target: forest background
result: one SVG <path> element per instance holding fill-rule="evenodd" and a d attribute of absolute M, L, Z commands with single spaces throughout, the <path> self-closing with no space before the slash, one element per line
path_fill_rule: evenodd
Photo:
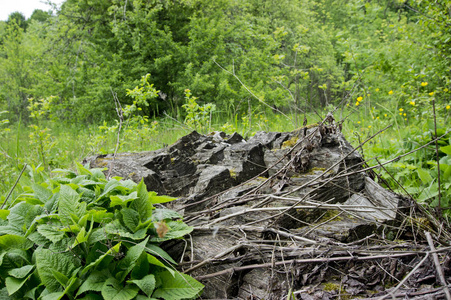
<path fill-rule="evenodd" d="M 26 163 L 29 169 L 20 180 L 25 181 L 37 171 L 47 173 L 56 168 L 71 168 L 89 154 L 114 152 L 119 137 L 119 152 L 158 149 L 194 129 L 204 133 L 217 129 L 249 136 L 258 131 L 288 131 L 301 127 L 305 118 L 312 125 L 333 110 L 336 121 L 342 124 L 345 137 L 356 146 L 375 133 L 379 133 L 360 149 L 371 166 L 383 163 L 437 139 L 427 146 L 377 170 L 389 186 L 397 191 L 410 194 L 419 202 L 438 211 L 438 217 L 449 217 L 451 204 L 451 137 L 449 132 L 451 83 L 451 6 L 447 0 L 266 0 L 66 0 L 55 15 L 37 9 L 29 19 L 18 13 L 12 13 L 7 22 L 0 22 L 0 159 L 2 203 Z M 12 194 L 22 193 L 20 182 Z"/>

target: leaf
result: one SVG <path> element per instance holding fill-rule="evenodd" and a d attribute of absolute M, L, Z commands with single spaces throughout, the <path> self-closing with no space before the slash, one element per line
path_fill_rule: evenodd
<path fill-rule="evenodd" d="M 86 167 L 81 164 L 77 162 L 76 163 L 76 168 L 79 175 L 92 175 L 92 174 Z"/>
<path fill-rule="evenodd" d="M 10 213 L 10 211 L 9 210 L 1 209 L 0 210 L 0 218 L 4 220 L 7 220 L 7 218 Z"/>
<path fill-rule="evenodd" d="M 83 226 L 80 231 L 77 235 L 74 242 L 71 247 L 72 248 L 76 248 L 74 247 L 80 244 L 84 243 L 88 241 L 89 234 L 87 234 L 85 229 Z M 68 250 L 70 249 L 69 247 Z"/>
<path fill-rule="evenodd" d="M 113 300 L 130 300 L 134 298 L 138 293 L 139 292 L 139 288 L 135 286 L 128 285 L 124 286 L 121 285 L 120 282 L 113 278 L 109 278 L 104 284 L 101 293 L 104 299 Z"/>
<path fill-rule="evenodd" d="M 1 253 L 0 251 L 0 267 L 3 263 L 3 260 L 5 256 L 7 253 L 6 251 L 2 251 Z"/>
<path fill-rule="evenodd" d="M 51 293 L 46 295 L 41 298 L 41 300 L 60 300 L 63 296 L 64 298 L 65 293 L 63 292 L 53 292 L 55 293 Z"/>
<path fill-rule="evenodd" d="M 27 276 L 34 268 L 34 265 L 25 265 L 25 266 L 18 268 L 12 269 L 8 271 L 8 274 L 13 277 L 18 278 L 23 278 Z"/>
<path fill-rule="evenodd" d="M 115 180 L 116 179 L 111 179 L 105 186 L 103 193 L 100 195 L 96 201 L 97 201 L 103 197 L 107 195 L 111 192 L 118 186 L 120 185 L 119 181 Z"/>
<path fill-rule="evenodd" d="M 133 233 L 128 232 L 128 229 L 122 225 L 120 223 L 117 219 L 104 227 L 104 231 L 109 234 L 119 235 L 117 236 L 129 238 L 135 240 L 141 240 L 145 238 L 147 234 L 147 230 L 145 229 L 141 229 Z"/>
<path fill-rule="evenodd" d="M 0 234 L 7 234 L 14 235 L 23 236 L 24 234 L 22 230 L 16 227 L 14 227 L 10 225 L 5 225 L 7 226 L 0 226 Z"/>
<path fill-rule="evenodd" d="M 155 209 L 152 214 L 152 221 L 155 222 L 156 222 L 167 219 L 181 219 L 182 217 L 181 215 L 173 210 L 167 209 Z"/>
<path fill-rule="evenodd" d="M 38 274 L 42 282 L 50 292 L 57 292 L 60 286 L 60 284 L 55 276 L 55 271 L 63 274 L 67 278 L 71 277 L 73 271 L 77 268 L 74 264 L 74 258 L 71 254 L 53 252 L 49 250 L 40 248 L 35 251 L 36 263 Z"/>
<path fill-rule="evenodd" d="M 151 217 L 153 208 L 153 206 L 149 199 L 149 194 L 143 180 L 141 180 L 141 181 L 137 186 L 137 192 L 138 198 L 133 201 L 130 207 L 138 212 L 140 216 L 140 220 L 144 222 Z"/>
<path fill-rule="evenodd" d="M 0 237 L 0 250 L 7 250 L 15 248 L 20 249 L 26 250 L 32 247 L 33 243 L 26 238 L 25 237 L 14 235 L 9 234 L 1 236 Z"/>
<path fill-rule="evenodd" d="M 188 234 L 193 231 L 193 227 L 189 226 L 181 221 L 169 221 L 166 223 L 169 228 L 169 231 L 162 237 L 161 238 L 157 236 L 153 237 L 152 237 L 151 241 L 154 242 L 160 242 L 173 239 L 181 238 L 187 234 Z"/>
<path fill-rule="evenodd" d="M 77 297 L 81 294 L 87 291 L 101 291 L 104 284 L 108 277 L 108 276 L 105 272 L 95 271 L 93 271 L 83 283 L 80 287 L 76 295 Z"/>
<path fill-rule="evenodd" d="M 68 282 L 69 278 L 65 275 L 52 268 L 50 270 L 55 279 L 65 288 Z"/>
<path fill-rule="evenodd" d="M 42 224 L 37 227 L 37 231 L 43 236 L 47 239 L 54 243 L 59 242 L 64 236 L 64 232 L 58 230 L 58 228 L 54 225 Z"/>
<path fill-rule="evenodd" d="M 14 206 L 10 211 L 10 213 L 7 218 L 9 222 L 9 225 L 16 227 L 19 230 L 24 233 L 26 232 L 28 228 L 36 217 L 44 213 L 44 209 L 38 205 L 32 205 L 28 203 L 22 202 Z"/>
<path fill-rule="evenodd" d="M 449 146 L 440 147 L 440 151 L 441 151 L 446 154 L 451 156 L 451 145 L 447 145 Z"/>
<path fill-rule="evenodd" d="M 104 298 L 100 295 L 92 293 L 88 294 L 84 297 L 82 298 L 78 298 L 76 299 L 83 300 L 104 300 Z"/>
<path fill-rule="evenodd" d="M 92 216 L 94 222 L 102 224 L 104 223 L 108 223 L 112 221 L 114 217 L 114 214 L 106 211 L 105 209 L 97 210 L 92 209 L 87 212 L 88 218 L 89 220 Z"/>
<path fill-rule="evenodd" d="M 164 264 L 159 260 L 155 257 L 153 255 L 147 254 L 147 259 L 149 263 L 160 267 L 164 268 L 173 275 L 174 275 L 175 271 L 170 267 L 169 267 Z"/>
<path fill-rule="evenodd" d="M 88 237 L 88 244 L 91 245 L 92 245 L 99 241 L 106 240 L 108 237 L 104 229 L 102 228 L 95 228 Z"/>
<path fill-rule="evenodd" d="M 60 190 L 58 210 L 60 217 L 61 222 L 65 225 L 71 225 L 78 222 L 78 220 L 85 212 L 79 202 L 80 197 L 79 194 L 67 185 L 61 185 Z M 77 218 L 76 220 L 72 219 L 75 217 Z"/>
<path fill-rule="evenodd" d="M 157 274 L 162 283 L 160 287 L 154 292 L 152 296 L 156 298 L 161 298 L 174 300 L 181 299 L 198 297 L 204 286 L 193 278 L 185 274 L 180 273 L 176 272 L 174 276 L 166 270 L 162 272 Z"/>
<path fill-rule="evenodd" d="M 126 227 L 133 232 L 135 232 L 137 227 L 139 224 L 139 214 L 135 210 L 127 208 L 123 208 L 121 211 L 123 222 Z"/>
<path fill-rule="evenodd" d="M 139 280 L 130 280 L 129 282 L 136 284 L 146 295 L 150 297 L 155 288 L 156 283 L 154 275 L 150 274 L 146 276 Z"/>
<path fill-rule="evenodd" d="M 49 190 L 40 184 L 34 183 L 33 182 L 32 186 L 34 193 L 35 197 L 40 200 L 41 203 L 44 204 L 53 196 L 53 194 L 51 190 Z"/>
<path fill-rule="evenodd" d="M 30 277 L 31 277 L 32 273 L 25 278 L 21 278 L 7 277 L 5 280 L 5 284 L 9 295 L 11 295 L 17 292 L 25 283 Z"/>
<path fill-rule="evenodd" d="M 151 192 L 151 195 L 149 195 L 150 202 L 153 204 L 161 203 L 165 203 L 173 201 L 177 199 L 177 198 L 172 197 L 163 195 L 164 196 L 158 196 Z"/>
<path fill-rule="evenodd" d="M 125 257 L 120 261 L 117 267 L 118 270 L 122 270 L 116 275 L 116 277 L 120 282 L 124 281 L 125 278 L 128 274 L 135 266 L 136 263 L 141 255 L 144 251 L 147 242 L 149 238 L 148 236 L 145 240 L 138 244 L 129 248 L 127 252 Z"/>
<path fill-rule="evenodd" d="M 146 246 L 146 251 L 150 254 L 159 256 L 166 261 L 167 261 L 173 264 L 177 264 L 168 253 L 158 246 L 153 244 L 148 243 Z"/>
<path fill-rule="evenodd" d="M 423 183 L 423 184 L 428 185 L 433 179 L 428 170 L 422 168 L 418 168 L 417 171 L 420 178 Z"/>
<path fill-rule="evenodd" d="M 123 196 L 121 195 L 116 195 L 110 196 L 111 204 L 110 202 L 110 207 L 115 207 L 113 206 L 119 205 L 125 207 L 127 204 L 128 203 L 138 198 L 136 190 L 135 192 L 133 192 L 128 195 Z"/>
<path fill-rule="evenodd" d="M 121 241 L 114 246 L 109 249 L 106 253 L 101 256 L 95 261 L 86 266 L 85 267 L 82 271 L 81 273 L 82 275 L 87 273 L 88 271 L 94 267 L 98 266 L 106 257 L 110 257 L 113 256 L 119 252 L 121 244 Z"/>
<path fill-rule="evenodd" d="M 70 178 L 75 178 L 77 175 L 74 171 L 66 169 L 61 169 L 57 168 L 59 169 L 55 169 L 50 172 L 55 173 L 65 174 L 65 177 Z"/>

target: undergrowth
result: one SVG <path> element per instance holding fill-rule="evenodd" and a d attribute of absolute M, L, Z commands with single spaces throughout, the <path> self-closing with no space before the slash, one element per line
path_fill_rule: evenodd
<path fill-rule="evenodd" d="M 107 181 L 102 169 L 88 169 L 77 163 L 76 171 L 55 169 L 52 177 L 48 177 L 42 168 L 28 168 L 29 176 L 25 177 L 22 186 L 23 193 L 8 199 L 0 211 L 0 299 L 115 299 L 119 300 L 160 298 L 167 299 L 190 299 L 198 296 L 204 286 L 186 274 L 178 273 L 173 266 L 176 262 L 158 245 L 164 241 L 181 238 L 193 230 L 181 220 L 181 215 L 171 210 L 153 206 L 175 199 L 167 196 L 158 196 L 153 192 L 148 192 L 143 182 L 137 183 L 115 177 Z"/>

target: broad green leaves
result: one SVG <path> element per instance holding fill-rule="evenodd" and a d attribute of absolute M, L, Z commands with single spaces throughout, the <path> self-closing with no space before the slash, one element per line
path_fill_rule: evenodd
<path fill-rule="evenodd" d="M 157 297 L 172 299 L 191 298 L 199 293 L 203 286 L 189 276 L 179 274 L 171 265 L 175 261 L 156 244 L 161 241 L 182 237 L 193 229 L 183 223 L 179 214 L 167 209 L 154 209 L 153 204 L 168 202 L 174 198 L 163 196 L 158 196 L 153 192 L 148 192 L 142 180 L 139 184 L 115 178 L 108 182 L 100 172 L 77 165 L 79 175 L 64 171 L 60 172 L 64 176 L 44 182 L 37 180 L 25 189 L 27 194 L 18 198 L 17 203 L 12 207 L 0 211 L 3 226 L 0 226 L 0 267 L 6 279 L 0 283 L 1 294 L 6 292 L 11 299 L 21 299 L 25 296 L 34 299 L 54 300 L 66 298 L 89 299 L 151 299 Z M 162 224 L 166 226 L 164 232 L 157 229 Z"/>
<path fill-rule="evenodd" d="M 158 278 L 161 280 L 161 286 L 154 292 L 153 297 L 160 297 L 165 299 L 169 299 L 173 300 L 180 299 L 192 298 L 199 295 L 199 293 L 202 289 L 203 285 L 199 283 L 195 280 L 187 275 L 181 273 L 177 273 L 173 275 L 169 272 L 166 271 L 159 274 Z"/>

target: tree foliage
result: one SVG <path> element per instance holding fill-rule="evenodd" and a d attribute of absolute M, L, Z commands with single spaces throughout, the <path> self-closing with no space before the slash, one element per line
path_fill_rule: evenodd
<path fill-rule="evenodd" d="M 294 112 L 337 104 L 355 91 L 369 93 L 376 88 L 384 92 L 395 90 L 401 103 L 410 100 L 408 95 L 418 89 L 418 82 L 428 77 L 429 88 L 442 91 L 449 87 L 450 47 L 451 42 L 449 4 L 445 1 L 415 0 L 403 1 L 285 0 L 281 1 L 265 0 L 215 0 L 211 1 L 189 0 L 85 0 L 81 1 L 67 0 L 54 17 L 37 10 L 28 21 L 15 12 L 0 28 L 0 84 L 0 105 L 16 116 L 24 112 L 28 98 L 59 97 L 55 104 L 55 113 L 64 121 L 101 121 L 115 118 L 115 113 L 112 92 L 126 105 L 134 101 L 125 91 L 134 88 L 143 74 L 152 73 L 152 83 L 160 92 L 159 97 L 143 108 L 143 114 L 150 117 L 157 116 L 166 111 L 177 117 L 183 116 L 184 92 L 188 88 L 199 98 L 200 104 L 213 103 L 227 112 L 245 111 L 262 103 Z M 376 101 L 384 103 L 385 99 L 372 94 Z M 248 89 L 259 99 L 250 96 Z"/>

